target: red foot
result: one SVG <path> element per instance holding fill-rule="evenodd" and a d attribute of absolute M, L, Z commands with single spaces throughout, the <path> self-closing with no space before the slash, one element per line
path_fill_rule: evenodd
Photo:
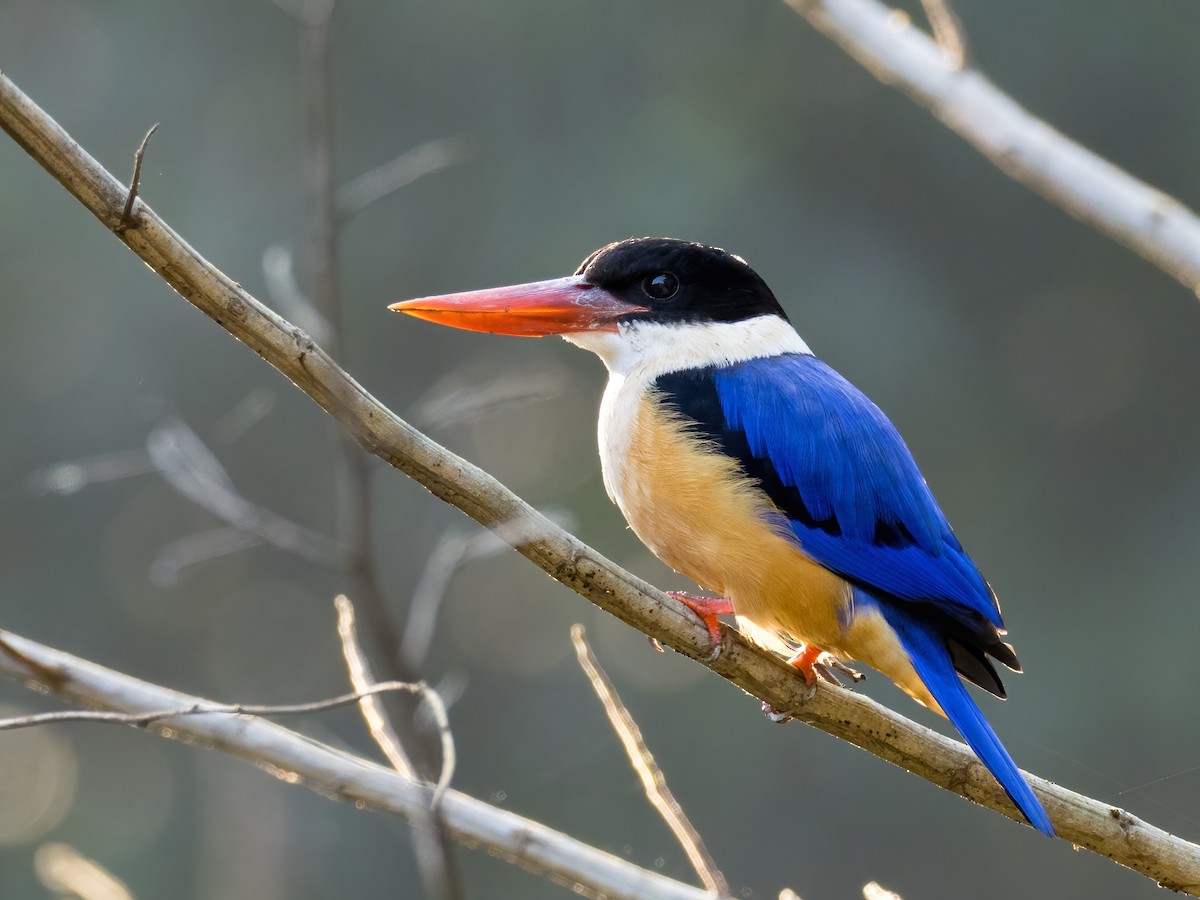
<path fill-rule="evenodd" d="M 723 615 L 734 614 L 734 610 L 730 601 L 725 598 L 703 597 L 684 592 L 667 591 L 669 596 L 689 607 L 701 620 L 705 625 L 709 633 L 713 650 L 719 649 L 721 637 L 718 616 Z"/>
<path fill-rule="evenodd" d="M 824 651 L 812 644 L 806 644 L 804 648 L 791 657 L 787 662 L 802 673 L 808 686 L 814 685 L 818 679 L 818 675 L 814 670 L 814 666 Z"/>

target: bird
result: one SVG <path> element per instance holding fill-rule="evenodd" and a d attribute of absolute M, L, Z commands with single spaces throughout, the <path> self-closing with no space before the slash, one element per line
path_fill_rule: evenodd
<path fill-rule="evenodd" d="M 789 660 L 813 687 L 825 660 L 854 660 L 879 671 L 921 704 L 949 719 L 1029 823 L 1045 836 L 1056 836 L 1049 816 L 965 686 L 965 680 L 1002 699 L 1006 694 L 993 662 L 1020 673 L 995 594 L 960 543 L 896 427 L 870 399 L 812 352 L 765 281 L 741 257 L 717 247 L 666 237 L 619 240 L 589 254 L 571 277 L 409 300 L 388 307 L 423 320 L 474 331 L 530 337 L 556 335 L 600 357 L 609 373 L 599 412 L 598 436 L 604 487 L 639 539 L 659 558 L 715 597 L 671 591 L 704 621 L 715 649 L 721 646 L 717 615 L 734 614 L 756 633 L 783 635 L 802 648 Z"/>

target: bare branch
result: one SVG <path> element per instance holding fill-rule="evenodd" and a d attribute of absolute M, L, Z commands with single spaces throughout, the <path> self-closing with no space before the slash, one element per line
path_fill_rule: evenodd
<path fill-rule="evenodd" d="M 484 383 L 456 384 L 453 374 L 433 387 L 410 409 L 411 418 L 424 427 L 432 429 L 444 428 L 457 423 L 474 421 L 483 415 L 494 413 L 508 406 L 550 399 L 562 393 L 562 372 L 547 371 L 519 372 L 500 374 Z"/>
<path fill-rule="evenodd" d="M 682 847 L 705 888 L 711 892 L 724 896 L 730 892 L 728 882 L 717 866 L 700 835 L 688 818 L 666 783 L 665 776 L 645 742 L 638 726 L 619 696 L 588 643 L 584 627 L 576 623 L 571 630 L 571 637 L 579 664 L 601 702 L 608 718 L 642 784 L 648 799 L 662 817 Z"/>
<path fill-rule="evenodd" d="M 149 128 L 135 152 L 134 164 L 129 187 L 121 218 L 121 229 L 126 228 L 133 224 L 132 214 L 134 205 L 139 189 L 144 154 L 150 139 L 160 126 L 160 123 L 156 123 Z"/>
<path fill-rule="evenodd" d="M 374 684 L 368 661 L 358 641 L 353 607 L 346 595 L 338 595 L 334 601 L 337 618 L 337 630 L 352 687 L 360 692 Z M 416 772 L 386 716 L 382 703 L 375 697 L 364 697 L 360 708 L 371 735 L 394 769 L 411 779 L 416 778 Z"/>
<path fill-rule="evenodd" d="M 472 539 L 466 535 L 453 530 L 447 530 L 441 536 L 428 557 L 410 601 L 407 619 L 398 650 L 399 655 L 406 665 L 418 671 L 424 666 L 433 637 L 439 610 L 454 575 L 463 563 Z"/>
<path fill-rule="evenodd" d="M 443 756 L 441 773 L 436 788 L 430 791 L 427 806 L 420 814 L 413 817 L 413 843 L 420 873 L 428 897 L 451 897 L 457 892 L 451 883 L 451 870 L 443 852 L 440 836 L 442 825 L 439 819 L 438 805 L 451 780 L 455 764 L 455 751 L 444 705 L 436 693 L 422 682 L 414 687 L 434 710 L 442 740 Z M 352 685 L 357 692 L 367 690 L 375 683 L 366 657 L 357 638 L 353 604 L 345 595 L 338 595 L 334 601 L 337 618 L 337 629 Z M 372 737 L 395 769 L 412 780 L 418 780 L 417 773 L 387 717 L 379 697 L 365 697 L 359 706 Z"/>
<path fill-rule="evenodd" d="M 882 81 L 897 86 L 960 135 L 1009 176 L 1022 183 L 1077 218 L 1141 255 L 1193 292 L 1200 292 L 1200 218 L 1176 199 L 1143 182 L 1062 134 L 1024 109 L 974 68 L 948 69 L 940 47 L 916 27 L 893 28 L 891 9 L 876 0 L 785 0 L 789 5 Z"/>
<path fill-rule="evenodd" d="M 159 734 L 214 748 L 248 760 L 292 784 L 302 784 L 326 797 L 411 818 L 428 809 L 429 786 L 411 781 L 392 770 L 328 746 L 258 717 L 227 715 L 184 715 L 162 721 Z M 469 846 L 481 846 L 498 858 L 546 876 L 586 897 L 606 896 L 610 900 L 707 900 L 705 892 L 636 866 L 529 819 L 489 805 L 457 791 L 447 790 L 439 809 L 451 837 Z M 219 704 L 139 680 L 7 632 L 0 632 L 0 673 L 22 680 L 36 679 L 64 697 L 141 718 L 165 709 L 210 711 Z M 355 693 L 347 702 L 357 702 L 361 695 Z"/>
<path fill-rule="evenodd" d="M 27 486 L 32 493 L 67 495 L 75 493 L 92 484 L 127 478 L 156 471 L 145 448 L 137 448 L 55 463 L 36 470 L 27 478 Z"/>
<path fill-rule="evenodd" d="M 390 161 L 354 179 L 336 192 L 336 208 L 338 217 L 344 222 L 372 204 L 426 176 L 442 170 L 469 158 L 469 149 L 463 139 L 433 139 L 406 151 Z"/>
<path fill-rule="evenodd" d="M 149 578 L 152 583 L 165 587 L 176 584 L 183 570 L 192 566 L 238 552 L 265 543 L 261 537 L 232 526 L 224 526 L 192 534 L 171 542 L 161 548 L 149 567 Z"/>
<path fill-rule="evenodd" d="M 433 637 L 438 613 L 454 575 L 463 565 L 471 561 L 492 556 L 509 549 L 535 536 L 529 530 L 531 523 L 519 522 L 468 535 L 450 529 L 443 534 L 429 556 L 413 594 L 399 649 L 400 657 L 408 668 L 419 672 L 423 666 Z M 542 513 L 560 527 L 569 528 L 574 519 L 567 512 L 560 510 L 546 510 Z"/>
<path fill-rule="evenodd" d="M 517 550 L 566 586 L 666 646 L 699 661 L 712 652 L 707 630 L 686 607 L 619 567 L 547 519 L 477 467 L 447 451 L 380 404 L 306 335 L 263 305 L 195 252 L 147 206 L 137 227 L 117 235 L 175 290 L 265 359 L 341 423 L 364 447 L 487 527 L 514 522 L 529 523 L 531 537 L 515 545 Z M 820 684 L 810 700 L 801 675 L 727 627 L 722 630 L 722 651 L 707 667 L 772 706 L 945 788 L 1016 820 L 1021 816 L 975 756 L 963 745 L 849 691 Z M 1035 776 L 1026 775 L 1063 840 L 1111 858 L 1172 889 L 1200 896 L 1200 847 L 1157 828 L 1116 807 L 1079 795 Z M 0 126 L 110 230 L 116 229 L 124 199 L 124 187 L 0 72 Z M 1163 246 L 1179 248 L 1187 227 L 1172 225 L 1174 237 Z"/>
<path fill-rule="evenodd" d="M 147 448 L 151 460 L 162 476 L 177 492 L 233 527 L 253 535 L 277 547 L 319 564 L 336 568 L 345 568 L 348 554 L 341 545 L 270 510 L 252 503 L 238 493 L 217 458 L 192 429 L 179 419 L 173 419 L 154 428 L 147 439 Z"/>
<path fill-rule="evenodd" d="M 36 875 L 44 887 L 61 895 L 79 900 L 134 900 L 134 896 L 125 884 L 96 862 L 84 856 L 71 846 L 63 843 L 47 843 L 40 846 L 34 854 L 34 867 Z"/>
<path fill-rule="evenodd" d="M 969 60 L 969 47 L 964 26 L 951 4 L 951 0 L 922 0 L 923 5 L 935 39 L 941 49 L 948 64 L 954 69 L 961 69 Z"/>

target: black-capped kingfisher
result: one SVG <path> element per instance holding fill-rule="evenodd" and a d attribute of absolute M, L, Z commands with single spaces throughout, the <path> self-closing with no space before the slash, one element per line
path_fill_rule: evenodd
<path fill-rule="evenodd" d="M 600 409 L 598 433 L 605 488 L 638 537 L 663 561 L 718 597 L 673 594 L 701 616 L 719 647 L 718 614 L 732 613 L 761 633 L 785 635 L 804 647 L 790 660 L 811 684 L 822 655 L 860 661 L 886 675 L 919 702 L 949 718 L 1031 824 L 1044 835 L 1055 836 L 1049 817 L 964 686 L 963 678 L 1000 697 L 1006 696 L 992 661 L 1020 672 L 1013 648 L 1002 640 L 1003 624 L 995 595 L 952 531 L 897 429 L 872 401 L 811 352 L 764 281 L 740 257 L 714 247 L 672 239 L 642 238 L 611 243 L 587 257 L 572 277 L 412 300 L 389 307 L 426 320 L 476 331 L 525 336 L 558 335 L 600 357 L 610 373 Z"/>

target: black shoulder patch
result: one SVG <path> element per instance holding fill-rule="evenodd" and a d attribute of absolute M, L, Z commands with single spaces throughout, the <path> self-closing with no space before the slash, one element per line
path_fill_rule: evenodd
<path fill-rule="evenodd" d="M 836 515 L 819 521 L 812 516 L 799 490 L 783 481 L 771 461 L 753 455 L 744 431 L 730 427 L 724 415 L 713 376 L 714 369 L 710 367 L 660 375 L 653 386 L 667 404 L 690 422 L 696 435 L 715 444 L 722 452 L 738 461 L 745 474 L 759 485 L 784 515 L 810 528 L 815 528 L 834 536 L 842 534 Z"/>

